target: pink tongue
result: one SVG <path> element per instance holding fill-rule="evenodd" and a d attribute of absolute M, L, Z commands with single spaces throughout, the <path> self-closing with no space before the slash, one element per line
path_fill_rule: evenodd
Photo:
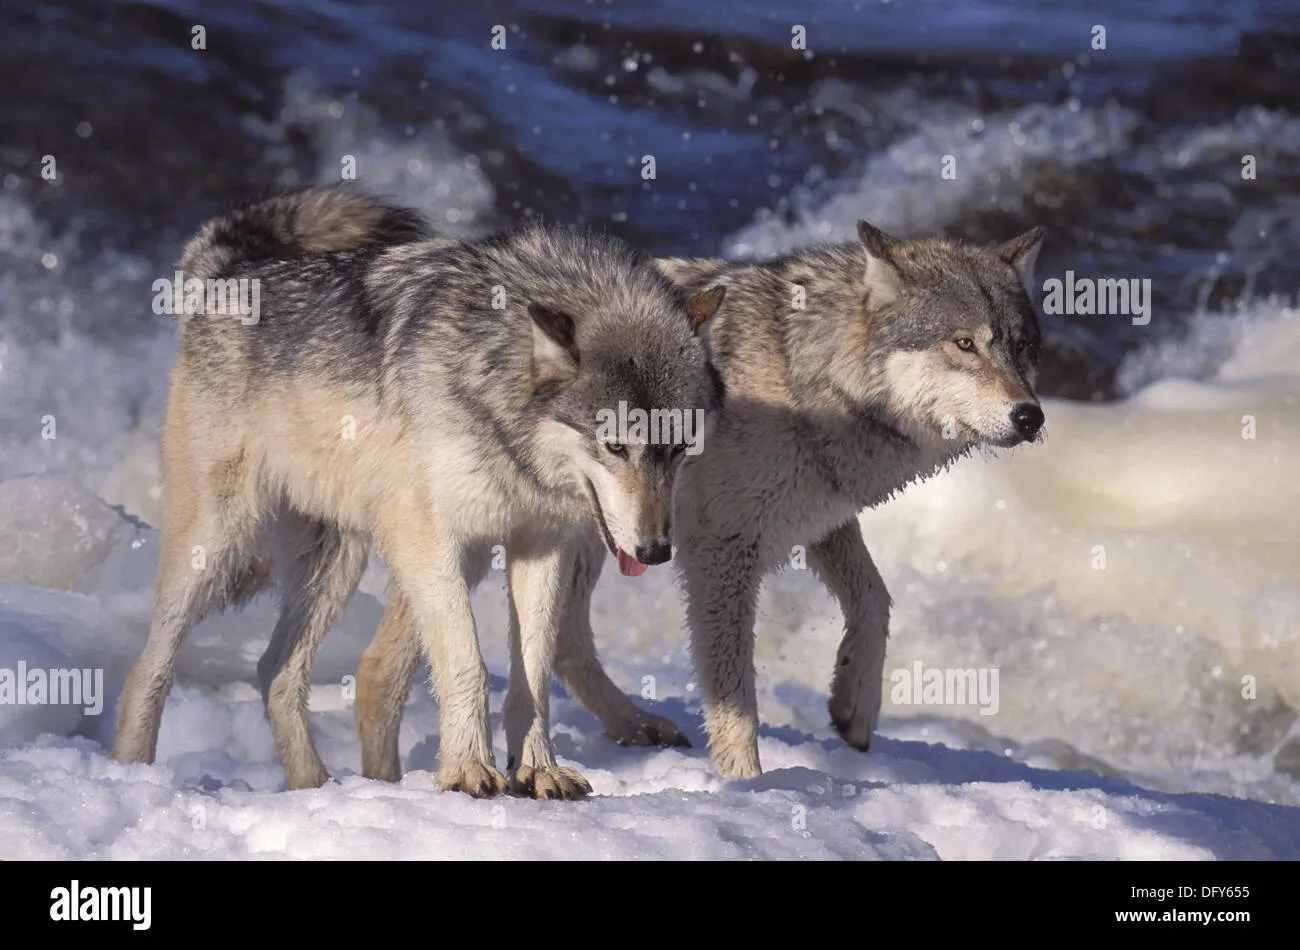
<path fill-rule="evenodd" d="M 617 552 L 617 558 L 620 571 L 624 576 L 633 577 L 638 577 L 646 571 L 647 565 L 641 563 L 631 556 L 627 554 L 620 548 Z"/>

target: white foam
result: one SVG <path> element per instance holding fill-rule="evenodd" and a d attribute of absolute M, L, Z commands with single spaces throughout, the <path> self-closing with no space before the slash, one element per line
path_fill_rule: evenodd
<path fill-rule="evenodd" d="M 788 199 L 791 224 L 785 214 L 761 213 L 755 223 L 741 230 L 724 245 L 728 257 L 766 257 L 814 242 L 851 239 L 860 218 L 901 237 L 935 233 L 952 220 L 976 210 L 999 209 L 1020 213 L 1025 199 L 1025 175 L 1037 165 L 1049 163 L 1069 167 L 1126 149 L 1137 118 L 1124 108 L 1110 104 L 1098 110 L 1073 111 L 1067 106 L 1028 105 L 1010 114 L 988 116 L 958 104 L 926 104 L 926 121 L 868 160 L 858 182 L 836 183 L 833 189 L 796 189 Z M 875 120 L 853 99 L 852 90 L 840 83 L 826 83 L 812 97 L 816 108 L 841 110 L 865 123 Z M 874 108 L 905 114 L 914 113 L 917 106 L 908 90 L 879 97 Z M 941 163 L 950 155 L 955 161 L 955 179 L 940 180 Z"/>

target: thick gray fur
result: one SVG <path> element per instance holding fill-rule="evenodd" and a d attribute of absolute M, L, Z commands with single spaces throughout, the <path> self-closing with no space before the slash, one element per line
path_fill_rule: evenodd
<path fill-rule="evenodd" d="M 674 563 L 687 597 L 687 620 L 714 761 L 724 776 L 751 777 L 760 773 L 754 658 L 755 609 L 762 577 L 787 563 L 796 544 L 806 548 L 809 564 L 840 603 L 847 624 L 832 673 L 829 708 L 832 725 L 850 745 L 866 751 L 879 718 L 891 599 L 859 531 L 858 514 L 979 448 L 1007 448 L 1041 438 L 1042 414 L 1034 388 L 1042 333 L 1028 292 L 1043 231 L 1035 228 L 997 249 L 935 238 L 900 241 L 861 221 L 858 241 L 812 248 L 756 264 L 696 259 L 660 259 L 659 269 L 690 292 L 711 285 L 725 286 L 727 298 L 708 328 L 713 360 L 725 384 L 726 402 L 703 453 L 685 465 L 677 501 L 678 546 Z M 396 734 L 415 647 L 397 590 L 363 664 L 359 687 L 369 701 L 360 723 L 368 775 L 393 779 L 398 771 Z M 595 658 L 592 630 L 586 613 L 570 615 L 561 632 L 557 669 L 572 691 L 620 742 L 680 741 L 679 732 L 647 719 L 610 681 Z M 580 556 L 576 582 L 587 600 L 600 570 L 598 550 Z"/>
<path fill-rule="evenodd" d="M 670 446 L 610 446 L 597 438 L 598 412 L 625 406 L 713 410 L 722 398 L 700 329 L 722 297 L 720 291 L 689 298 L 641 255 L 609 237 L 535 224 L 470 244 L 431 239 L 415 214 L 342 189 L 308 190 L 246 207 L 206 223 L 183 250 L 185 278 L 259 281 L 261 312 L 252 324 L 232 314 L 198 313 L 185 316 L 162 438 L 165 516 L 150 638 L 125 687 L 113 755 L 123 761 L 152 761 L 177 653 L 186 634 L 206 613 L 243 600 L 266 584 L 268 548 L 281 578 L 282 613 L 258 669 L 271 725 L 291 789 L 317 786 L 328 778 L 308 732 L 306 711 L 312 653 L 356 587 L 374 539 L 406 601 L 400 606 L 430 661 L 442 720 L 439 786 L 484 796 L 507 786 L 494 761 L 488 717 L 488 689 L 468 597 L 502 544 L 509 564 L 512 670 L 506 717 L 510 780 L 516 790 L 541 797 L 575 797 L 591 790 L 580 774 L 557 765 L 549 734 L 547 704 L 559 626 L 570 600 L 577 561 L 603 542 L 614 552 L 667 551 L 673 532 L 673 493 L 684 454 Z"/>

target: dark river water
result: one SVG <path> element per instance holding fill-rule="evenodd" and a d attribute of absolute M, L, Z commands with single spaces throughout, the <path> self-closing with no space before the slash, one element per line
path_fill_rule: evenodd
<path fill-rule="evenodd" d="M 1036 223 L 1048 228 L 1041 271 L 1151 280 L 1153 319 L 1144 327 L 1123 318 L 1059 319 L 1048 325 L 1047 394 L 1083 399 L 1107 398 L 1146 380 L 1116 378 L 1125 353 L 1183 336 L 1197 312 L 1230 321 L 1235 299 L 1295 291 L 1300 263 L 1300 123 L 1300 4 L 1198 0 L 1073 3 L 1020 0 L 822 2 L 679 0 L 651 3 L 562 0 L 447 2 L 9 3 L 0 33 L 0 332 L 15 345 L 71 333 L 108 348 L 165 330 L 146 305 L 149 284 L 174 261 L 180 239 L 211 211 L 285 187 L 337 180 L 350 158 L 362 183 L 420 206 L 451 233 L 478 234 L 532 215 L 608 229 L 655 253 L 763 255 L 816 239 L 848 237 L 858 216 L 903 235 L 937 232 L 979 241 L 1003 240 Z M 1205 347 L 1146 373 L 1208 373 L 1217 355 Z M 56 159 L 56 181 L 40 177 L 46 155 Z M 945 155 L 955 160 L 955 180 L 938 174 Z M 655 161 L 655 180 L 641 177 L 647 155 Z M 1253 156 L 1254 179 L 1242 177 L 1246 155 Z"/>

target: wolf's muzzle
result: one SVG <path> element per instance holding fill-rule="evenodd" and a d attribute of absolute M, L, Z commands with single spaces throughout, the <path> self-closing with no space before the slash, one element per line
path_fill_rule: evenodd
<path fill-rule="evenodd" d="M 1039 406 L 1029 403 L 1021 403 L 1014 407 L 1009 415 L 1018 435 L 1026 441 L 1032 440 L 1040 430 L 1044 422 L 1044 414 Z"/>
<path fill-rule="evenodd" d="M 672 553 L 670 544 L 663 541 L 655 541 L 649 543 L 637 545 L 635 552 L 636 560 L 643 564 L 654 565 L 665 563 L 671 559 Z"/>

